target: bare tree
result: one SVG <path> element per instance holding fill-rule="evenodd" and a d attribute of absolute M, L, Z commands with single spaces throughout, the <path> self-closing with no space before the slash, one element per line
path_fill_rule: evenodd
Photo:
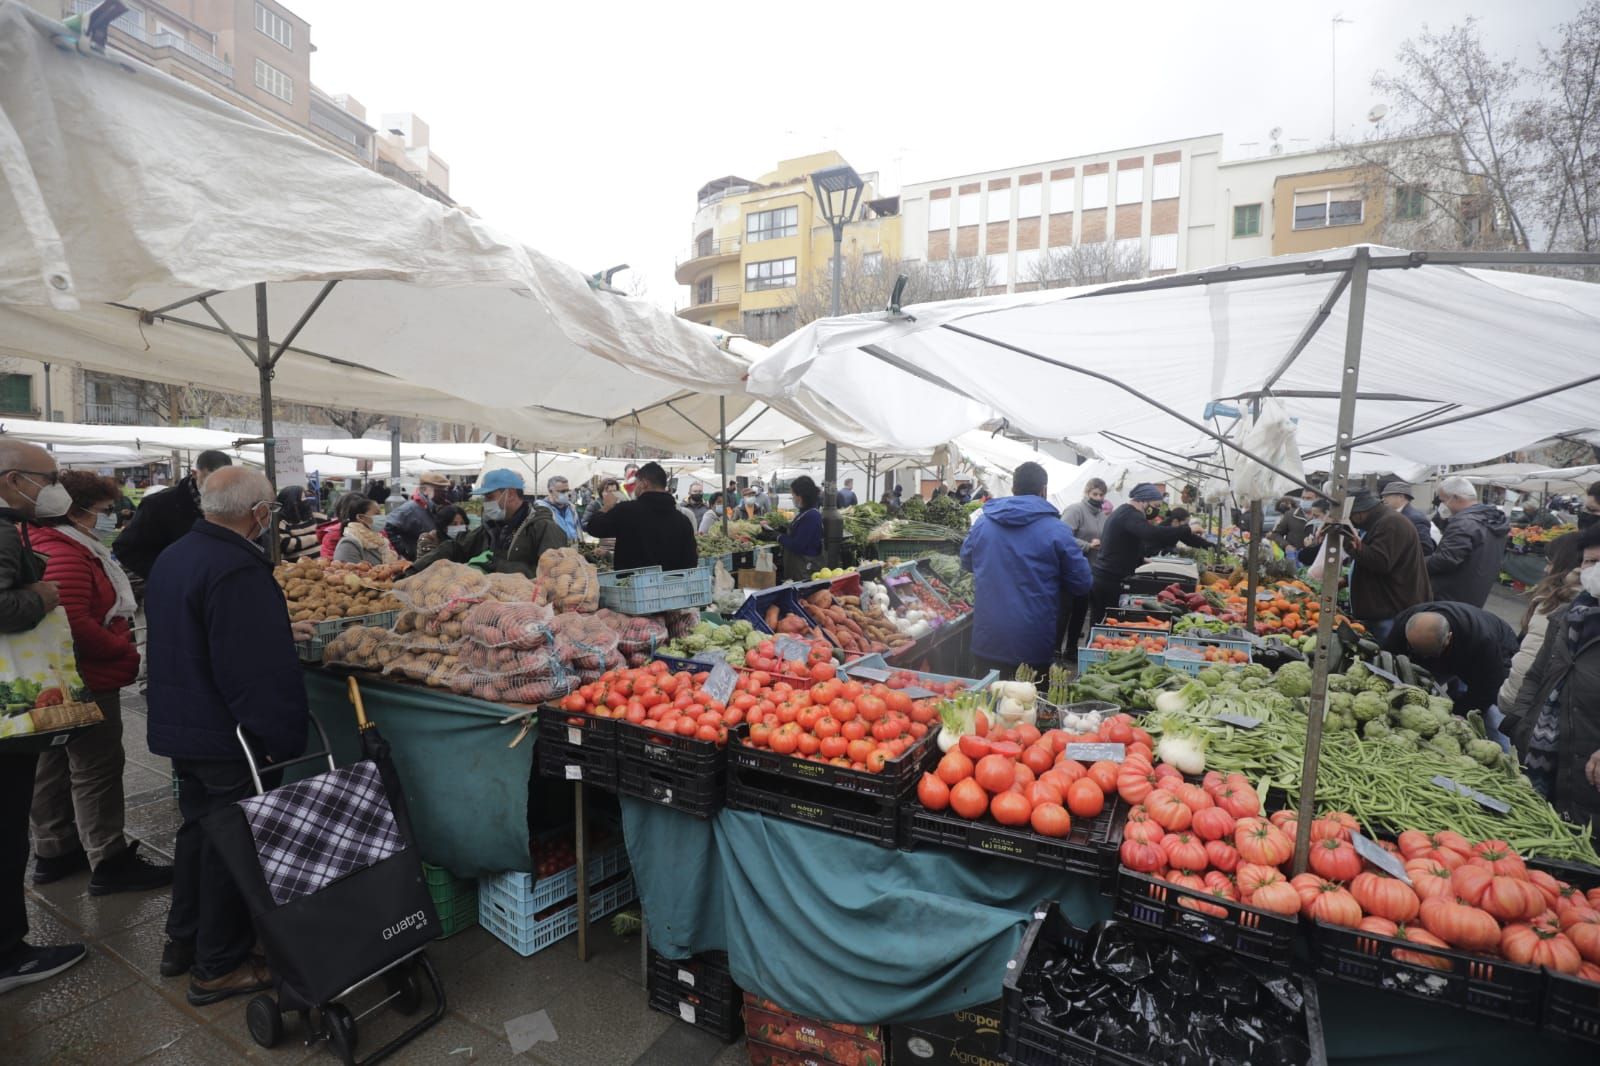
<path fill-rule="evenodd" d="M 345 432 L 353 439 L 362 438 L 371 429 L 384 421 L 386 416 L 352 409 L 347 410 L 343 409 L 325 408 L 326 416 L 331 423 Z"/>
<path fill-rule="evenodd" d="M 1139 248 L 1114 242 L 1098 241 L 1048 249 L 1031 264 L 1024 280 L 1044 288 L 1071 287 L 1140 278 L 1148 275 L 1149 259 Z"/>
<path fill-rule="evenodd" d="M 903 274 L 907 280 L 899 301 L 903 305 L 974 296 L 992 285 L 993 271 L 986 257 L 979 256 L 927 261 L 902 259 L 871 253 L 854 252 L 843 257 L 839 290 L 841 315 L 883 310 L 888 304 L 898 278 Z M 832 314 L 832 259 L 820 263 L 795 289 L 787 290 L 791 302 L 782 309 L 794 328 Z"/>
<path fill-rule="evenodd" d="M 1589 0 L 1572 21 L 1559 27 L 1559 40 L 1554 48 L 1540 47 L 1540 61 L 1534 72 L 1541 94 L 1526 107 L 1523 128 L 1536 153 L 1536 176 L 1541 193 L 1533 209 L 1537 222 L 1545 229 L 1547 248 L 1576 251 L 1593 251 L 1600 247 L 1600 0 Z"/>
<path fill-rule="evenodd" d="M 1376 72 L 1371 86 L 1390 102 L 1390 116 L 1381 134 L 1340 147 L 1360 176 L 1364 197 L 1380 189 L 1385 199 L 1378 239 L 1414 247 L 1529 247 L 1528 219 L 1536 183 L 1536 150 L 1526 132 L 1524 86 L 1528 75 L 1513 61 L 1502 60 L 1486 52 L 1473 19 L 1437 34 L 1427 30 L 1402 44 L 1393 70 Z"/>

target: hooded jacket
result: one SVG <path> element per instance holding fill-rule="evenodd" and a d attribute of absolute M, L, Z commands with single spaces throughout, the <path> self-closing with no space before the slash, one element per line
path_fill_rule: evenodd
<path fill-rule="evenodd" d="M 1426 561 L 1435 599 L 1461 602 L 1481 607 L 1486 603 L 1490 589 L 1498 581 L 1510 526 L 1508 518 L 1495 506 L 1475 504 L 1452 516 L 1445 527 L 1443 535 Z"/>
<path fill-rule="evenodd" d="M 411 572 L 419 572 L 441 559 L 464 564 L 487 551 L 491 553 L 490 571 L 522 574 L 531 578 L 536 575 L 538 560 L 545 551 L 568 546 L 568 539 L 549 509 L 537 506 L 531 501 L 525 500 L 517 512 L 505 521 L 485 521 L 458 539 L 443 538 L 435 549 L 418 559 Z"/>
<path fill-rule="evenodd" d="M 975 575 L 976 602 L 972 649 L 975 656 L 988 660 L 1048 664 L 1054 653 L 1059 609 L 1063 594 L 1086 596 L 1092 585 L 1091 570 L 1070 529 L 1061 520 L 1057 509 L 1040 496 L 1026 495 L 989 500 L 960 548 L 961 565 Z"/>
<path fill-rule="evenodd" d="M 674 498 L 664 491 L 641 491 L 637 499 L 620 502 L 609 511 L 602 511 L 591 516 L 586 523 L 587 532 L 598 538 L 615 538 L 613 565 L 617 571 L 655 565 L 665 570 L 692 569 L 698 565 L 698 551 L 693 528 L 688 517 L 680 511 Z"/>
<path fill-rule="evenodd" d="M 72 631 L 78 670 L 93 692 L 115 691 L 134 682 L 141 659 L 132 633 L 131 619 L 119 615 L 108 623 L 106 617 L 117 602 L 117 592 L 100 556 L 55 527 L 33 529 L 33 549 L 48 558 L 42 579 L 55 582 Z"/>

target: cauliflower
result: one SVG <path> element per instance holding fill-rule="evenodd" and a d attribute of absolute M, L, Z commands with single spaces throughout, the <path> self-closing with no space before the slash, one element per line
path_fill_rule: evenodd
<path fill-rule="evenodd" d="M 1311 668 L 1302 662 L 1291 662 L 1283 665 L 1279 670 L 1274 680 L 1274 686 L 1280 694 L 1292 697 L 1309 695 L 1312 685 L 1313 677 Z"/>
<path fill-rule="evenodd" d="M 1381 696 L 1371 691 L 1363 691 L 1352 698 L 1352 711 L 1354 719 L 1363 723 L 1382 718 L 1387 709 Z"/>
<path fill-rule="evenodd" d="M 1412 730 L 1424 739 L 1436 735 L 1449 716 L 1428 707 L 1406 706 L 1400 709 L 1398 723 L 1404 728 Z"/>
<path fill-rule="evenodd" d="M 1366 721 L 1362 728 L 1362 736 L 1367 740 L 1377 740 L 1389 737 L 1392 733 L 1390 726 L 1383 718 Z"/>
<path fill-rule="evenodd" d="M 1466 744 L 1465 753 L 1470 756 L 1480 765 L 1487 768 L 1495 768 L 1504 753 L 1496 742 L 1485 739 L 1473 739 Z"/>
<path fill-rule="evenodd" d="M 1251 663 L 1240 668 L 1238 672 L 1245 678 L 1258 678 L 1264 680 L 1271 680 L 1273 673 L 1262 663 Z"/>

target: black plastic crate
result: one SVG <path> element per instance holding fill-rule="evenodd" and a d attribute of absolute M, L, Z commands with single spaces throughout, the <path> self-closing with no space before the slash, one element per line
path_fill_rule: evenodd
<path fill-rule="evenodd" d="M 625 721 L 617 723 L 617 752 L 620 762 L 638 762 L 685 771 L 700 771 L 719 768 L 725 763 L 726 747 L 720 747 L 713 741 L 707 741 L 652 729 Z M 729 743 L 734 742 L 730 733 Z"/>
<path fill-rule="evenodd" d="M 1293 961 L 1298 923 L 1297 917 L 1282 915 L 1173 884 L 1118 865 L 1114 910 L 1129 920 L 1202 945 L 1219 948 L 1248 959 L 1287 969 Z"/>
<path fill-rule="evenodd" d="M 702 818 L 708 818 L 724 805 L 727 772 L 721 759 L 708 766 L 686 768 L 666 763 L 650 762 L 618 756 L 616 791 Z"/>
<path fill-rule="evenodd" d="M 618 787 L 618 757 L 614 751 L 599 747 L 573 745 L 565 741 L 541 737 L 536 744 L 538 774 L 543 777 L 580 782 L 614 792 Z"/>
<path fill-rule="evenodd" d="M 1091 820 L 1073 816 L 1068 837 L 1048 838 L 1026 827 L 1004 827 L 987 816 L 978 820 L 968 820 L 948 811 L 931 812 L 914 799 L 908 799 L 903 808 L 903 846 L 924 842 L 986 855 L 992 855 L 1044 867 L 1087 875 L 1099 879 L 1103 893 L 1110 894 L 1118 864 L 1118 840 L 1126 809 L 1113 792 L 1105 809 Z"/>
<path fill-rule="evenodd" d="M 647 998 L 650 1008 L 678 1019 L 714 1036 L 725 1043 L 732 1043 L 743 1033 L 743 1018 L 740 1000 L 736 999 L 731 1003 L 712 996 L 679 987 L 675 984 L 662 984 L 655 982 L 653 970 Z"/>
<path fill-rule="evenodd" d="M 883 772 L 873 773 L 811 760 L 799 756 L 780 754 L 769 749 L 750 747 L 744 743 L 750 727 L 743 723 L 735 728 L 729 742 L 730 764 L 735 767 L 822 786 L 834 791 L 882 799 L 897 798 L 914 787 L 922 772 L 931 762 L 930 756 L 937 753 L 935 721 L 927 734 L 898 757 L 890 761 Z"/>
<path fill-rule="evenodd" d="M 539 708 L 537 720 L 537 735 L 541 743 L 553 742 L 611 752 L 616 752 L 616 737 L 620 719 L 596 716 L 581 712 L 563 710 L 556 706 L 547 704 Z"/>
<path fill-rule="evenodd" d="M 1176 577 L 1165 577 L 1138 575 L 1124 579 L 1121 588 L 1124 593 L 1135 595 L 1156 595 L 1175 584 L 1187 594 L 1198 591 L 1198 582 Z"/>
<path fill-rule="evenodd" d="M 1008 964 L 1003 982 L 1001 1034 L 1004 1060 L 1014 1066 L 1153 1066 L 1148 1062 L 1094 1044 L 1081 1037 L 1033 1018 L 1025 1005 L 1023 987 L 1029 961 L 1035 952 L 1078 954 L 1084 946 L 1088 931 L 1075 928 L 1060 912 L 1057 902 L 1040 902 L 1013 958 Z M 1308 976 L 1297 979 L 1304 995 L 1306 1035 L 1311 1054 L 1308 1066 L 1327 1066 L 1324 1031 L 1315 981 Z"/>
<path fill-rule="evenodd" d="M 1569 975 L 1547 972 L 1542 1024 L 1544 1029 L 1577 1040 L 1600 1044 L 1600 984 Z"/>
<path fill-rule="evenodd" d="M 914 782 L 904 795 L 885 798 L 854 792 L 843 791 L 811 781 L 752 769 L 735 764 L 728 769 L 727 806 L 783 818 L 867 840 L 884 847 L 894 848 L 898 842 L 901 809 L 914 792 Z"/>
<path fill-rule="evenodd" d="M 689 958 L 677 959 L 668 958 L 651 948 L 648 955 L 649 967 L 648 983 L 652 989 L 659 986 L 680 992 L 696 994 L 727 1005 L 736 1013 L 742 1001 L 742 992 L 732 979 L 726 953 L 719 951 L 700 953 Z"/>
<path fill-rule="evenodd" d="M 1321 976 L 1447 1005 L 1521 1025 L 1538 1025 L 1545 991 L 1545 974 L 1538 968 L 1514 964 L 1503 959 L 1451 949 L 1414 944 L 1355 929 L 1308 921 L 1315 973 Z M 1424 956 L 1440 960 L 1434 967 L 1395 955 Z"/>
<path fill-rule="evenodd" d="M 1147 609 L 1135 608 L 1108 607 L 1100 620 L 1095 620 L 1094 624 L 1101 624 L 1104 619 L 1115 619 L 1118 623 L 1141 622 L 1150 617 L 1164 618 L 1169 628 L 1172 622 L 1184 613 L 1183 609 L 1163 605 Z"/>

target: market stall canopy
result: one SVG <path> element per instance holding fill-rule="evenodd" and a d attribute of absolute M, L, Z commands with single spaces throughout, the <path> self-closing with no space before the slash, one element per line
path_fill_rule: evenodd
<path fill-rule="evenodd" d="M 255 393 L 259 283 L 265 283 L 271 348 L 280 353 L 272 383 L 277 398 L 476 423 L 532 441 L 636 440 L 668 448 L 716 435 L 717 393 L 738 395 L 747 362 L 718 346 L 718 334 L 641 300 L 598 290 L 585 275 L 514 240 L 459 209 L 447 207 L 126 56 L 94 56 L 61 25 L 9 0 L 0 0 L 0 147 L 9 193 L 0 208 L 0 352 L 167 382 Z M 653 435 L 633 415 L 671 400 L 682 412 L 661 420 L 671 431 Z M 746 399 L 732 395 L 728 413 L 742 412 Z"/>
<path fill-rule="evenodd" d="M 1349 301 L 1343 298 L 1358 249 L 1348 248 L 1246 263 L 1174 278 L 951 301 L 814 322 L 782 341 L 751 368 L 749 391 L 776 404 L 813 394 L 843 404 L 871 437 L 955 437 L 975 427 L 980 409 L 1000 413 L 1014 431 L 1049 440 L 1109 432 L 1137 442 L 1176 449 L 1192 445 L 1196 430 L 1150 401 L 1198 423 L 1208 404 L 1269 392 L 1288 403 L 1310 469 L 1335 439 Z M 1562 431 L 1591 430 L 1600 419 L 1600 378 L 1594 356 L 1600 337 L 1600 286 L 1569 280 L 1449 265 L 1420 254 L 1363 245 L 1370 261 L 1354 440 L 1391 466 L 1486 460 Z"/>

